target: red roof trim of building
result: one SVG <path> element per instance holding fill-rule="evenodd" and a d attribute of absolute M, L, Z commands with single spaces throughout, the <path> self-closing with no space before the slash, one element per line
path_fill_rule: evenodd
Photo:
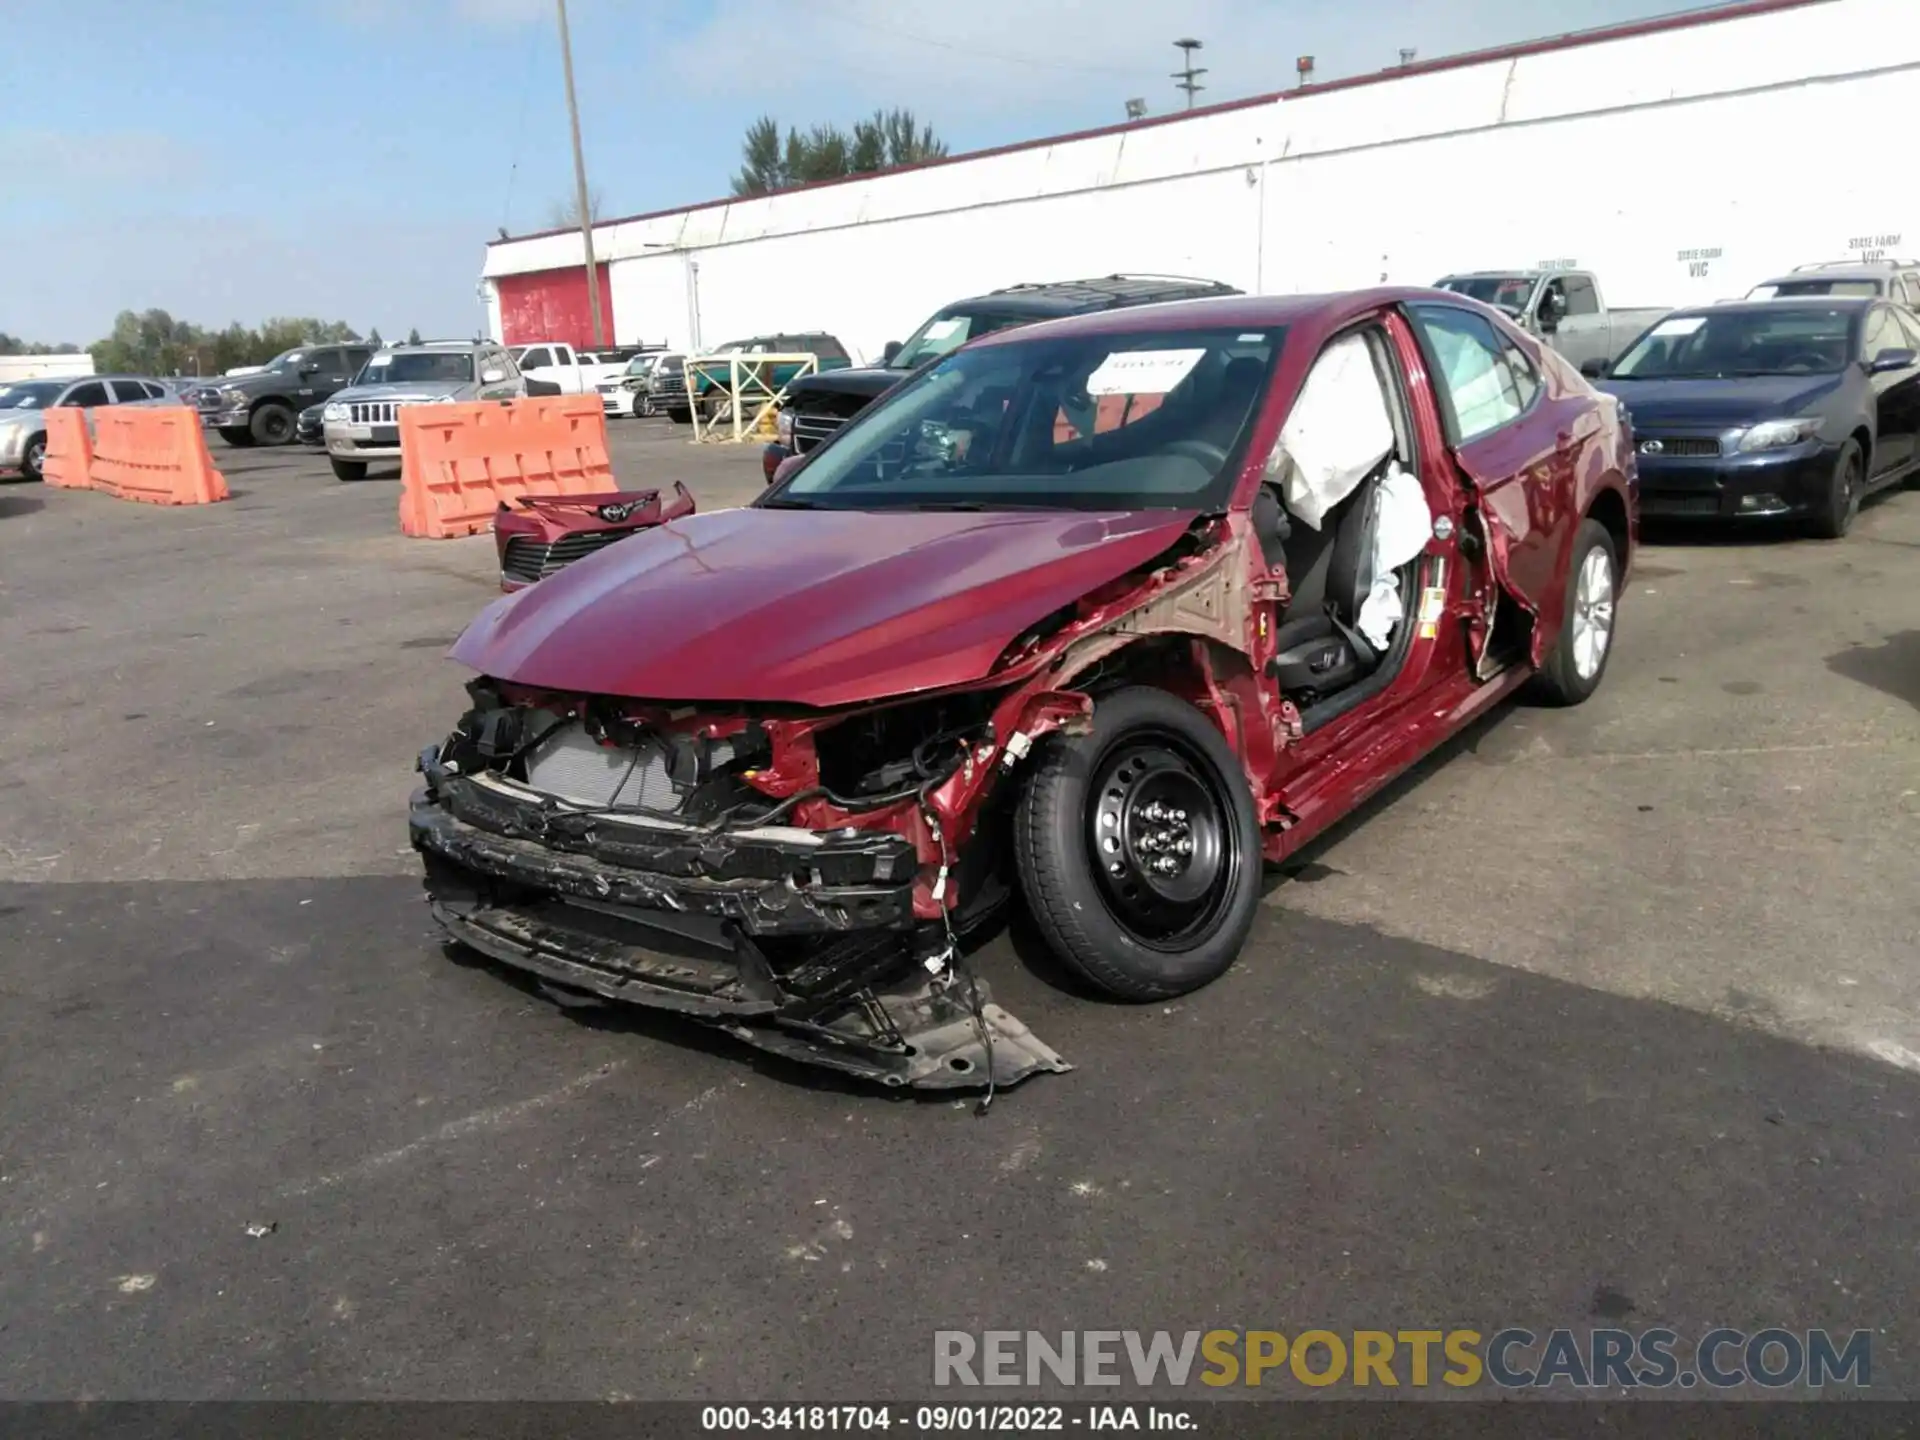
<path fill-rule="evenodd" d="M 733 196 L 595 222 L 596 234 L 615 226 L 697 212 L 741 202 L 795 194 L 879 178 L 1146 129 L 1312 95 L 1390 82 L 1400 79 L 1750 17 L 1832 2 L 1828 0 L 1732 0 L 1721 4 L 1459 54 L 1195 108 L 1191 110 L 1002 145 L 893 168 L 813 182 L 753 197 Z M 488 248 L 576 232 L 576 227 L 561 227 L 487 242 Z"/>

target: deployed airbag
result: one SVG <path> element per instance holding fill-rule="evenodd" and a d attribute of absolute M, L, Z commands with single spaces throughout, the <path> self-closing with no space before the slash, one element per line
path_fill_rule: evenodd
<path fill-rule="evenodd" d="M 1397 626 L 1405 617 L 1396 571 L 1419 556 L 1432 533 L 1432 517 L 1421 482 L 1396 464 L 1391 465 L 1378 484 L 1372 547 L 1372 584 L 1358 611 L 1356 628 L 1377 651 L 1384 651 Z"/>
<path fill-rule="evenodd" d="M 1288 513 L 1317 532 L 1325 517 L 1395 448 L 1395 437 L 1386 399 L 1365 338 L 1354 334 L 1331 344 L 1307 376 L 1279 440 L 1286 464 L 1282 487 Z"/>

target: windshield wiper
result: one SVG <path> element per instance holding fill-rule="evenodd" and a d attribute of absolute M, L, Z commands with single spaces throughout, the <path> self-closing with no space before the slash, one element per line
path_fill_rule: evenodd
<path fill-rule="evenodd" d="M 808 500 L 792 498 L 777 497 L 759 501 L 759 508 L 773 508 L 797 510 L 809 510 L 823 508 Z"/>

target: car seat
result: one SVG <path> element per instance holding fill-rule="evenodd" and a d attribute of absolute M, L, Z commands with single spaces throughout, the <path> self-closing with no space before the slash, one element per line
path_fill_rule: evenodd
<path fill-rule="evenodd" d="M 1353 626 L 1373 584 L 1373 532 L 1377 522 L 1380 471 L 1370 475 L 1337 507 L 1318 531 L 1303 525 L 1286 526 L 1281 544 L 1291 595 L 1283 620 L 1275 634 L 1276 654 L 1267 667 L 1287 697 L 1310 703 L 1357 682 L 1377 666 L 1382 656 Z M 1263 519 L 1284 518 L 1276 496 L 1265 518 L 1259 500 L 1255 503 L 1254 526 L 1258 534 Z"/>

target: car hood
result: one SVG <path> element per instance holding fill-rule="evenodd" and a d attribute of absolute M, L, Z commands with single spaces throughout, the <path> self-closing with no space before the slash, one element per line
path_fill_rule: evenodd
<path fill-rule="evenodd" d="M 1712 428 L 1749 424 L 1770 418 L 1810 413 L 1843 385 L 1845 375 L 1797 375 L 1697 379 L 1601 380 L 1597 387 L 1623 400 L 1637 428 L 1652 425 L 1695 425 Z"/>
<path fill-rule="evenodd" d="M 878 396 L 909 377 L 914 372 L 895 368 L 865 367 L 823 371 L 794 380 L 788 387 L 789 398 L 799 402 L 809 395 L 854 395 L 870 399 Z"/>
<path fill-rule="evenodd" d="M 330 401 L 362 401 L 433 400 L 446 395 L 455 394 L 469 387 L 471 382 L 410 382 L 376 385 L 352 386 L 335 392 Z"/>
<path fill-rule="evenodd" d="M 748 508 L 698 514 L 642 532 L 487 608 L 458 640 L 451 655 L 485 675 L 536 688 L 647 699 L 842 705 L 982 679 L 1011 641 L 1045 616 L 1155 557 L 1182 535 L 1194 517 L 1191 511 L 962 513 L 813 511 Z"/>

